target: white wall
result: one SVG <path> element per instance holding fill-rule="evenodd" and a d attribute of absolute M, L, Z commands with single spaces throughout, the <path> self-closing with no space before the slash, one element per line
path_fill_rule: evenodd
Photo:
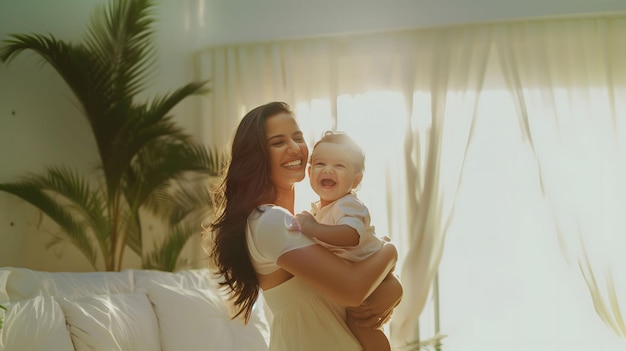
<path fill-rule="evenodd" d="M 569 14 L 626 10 L 626 2 L 622 0 L 314 0 L 265 0 L 261 1 L 247 0 L 198 0 L 185 2 L 196 8 L 196 17 L 204 20 L 207 31 L 197 43 L 216 45 L 227 43 L 257 41 L 384 30 L 435 26 Z"/>
<path fill-rule="evenodd" d="M 167 92 L 193 79 L 192 53 L 202 47 L 235 43 L 421 27 L 579 13 L 626 11 L 626 0 L 471 0 L 244 0 L 158 0 L 157 5 L 158 20 L 156 30 L 159 60 L 153 83 L 146 96 Z M 87 124 L 75 107 L 71 93 L 54 71 L 26 51 L 9 65 L 0 64 L 0 182 L 12 181 L 28 172 L 39 172 L 49 165 L 65 165 L 89 172 L 93 170 L 96 152 Z M 45 247 L 56 228 L 31 206 L 5 193 L 0 193 L 0 266 L 10 265 L 45 270 L 90 270 L 86 261 L 69 243 L 52 252 Z M 6 39 L 7 33 L 51 33 L 64 40 L 75 41 L 81 38 L 92 11 L 97 4 L 106 4 L 106 0 L 0 0 L 0 39 Z M 174 110 L 178 122 L 195 135 L 201 129 L 202 121 L 194 117 L 194 101 L 188 100 Z M 128 254 L 127 267 L 138 267 L 138 259 Z"/>

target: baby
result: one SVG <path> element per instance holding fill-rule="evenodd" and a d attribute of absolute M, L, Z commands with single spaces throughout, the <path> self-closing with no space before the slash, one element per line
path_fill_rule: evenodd
<path fill-rule="evenodd" d="M 346 134 L 342 133 L 327 131 L 319 141 L 314 145 L 308 170 L 311 187 L 319 196 L 319 201 L 313 203 L 311 213 L 303 212 L 296 216 L 300 231 L 346 260 L 359 261 L 368 257 L 381 248 L 384 240 L 376 236 L 374 227 L 370 225 L 370 216 L 368 208 L 356 197 L 355 190 L 362 180 L 364 169 L 364 155 L 360 146 Z M 356 326 L 353 319 L 348 317 L 345 322 L 365 350 L 390 350 L 389 342 L 382 330 L 373 330 Z"/>

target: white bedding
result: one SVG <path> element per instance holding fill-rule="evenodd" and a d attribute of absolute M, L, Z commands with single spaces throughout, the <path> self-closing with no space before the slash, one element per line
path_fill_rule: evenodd
<path fill-rule="evenodd" d="M 0 351 L 75 350 L 129 350 L 156 351 L 233 350 L 268 351 L 269 327 L 262 308 L 255 308 L 250 322 L 245 326 L 239 319 L 231 320 L 224 298 L 207 270 L 193 270 L 174 273 L 156 271 L 130 270 L 119 272 L 93 272 L 89 273 L 41 272 L 20 268 L 2 267 L 0 271 L 0 303 L 6 306 L 5 324 L 0 334 Z"/>

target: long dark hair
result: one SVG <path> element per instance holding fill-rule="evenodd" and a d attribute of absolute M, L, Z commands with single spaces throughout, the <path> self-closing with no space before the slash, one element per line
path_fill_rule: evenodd
<path fill-rule="evenodd" d="M 283 112 L 292 114 L 288 104 L 281 102 L 272 102 L 253 109 L 244 116 L 238 127 L 232 144 L 231 161 L 215 194 L 218 206 L 216 219 L 212 222 L 209 228 L 213 236 L 213 245 L 211 249 L 211 258 L 216 267 L 218 273 L 223 279 L 219 285 L 229 288 L 237 312 L 235 317 L 243 315 L 245 322 L 249 320 L 253 306 L 259 294 L 259 283 L 249 256 L 246 241 L 246 233 L 247 219 L 253 210 L 263 202 L 275 201 L 276 191 L 270 179 L 269 155 L 265 123 L 268 118 Z"/>

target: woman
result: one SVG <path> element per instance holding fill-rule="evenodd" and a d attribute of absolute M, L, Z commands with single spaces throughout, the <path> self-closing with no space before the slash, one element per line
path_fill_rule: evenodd
<path fill-rule="evenodd" d="M 270 342 L 270 351 L 339 350 L 362 350 L 360 346 L 345 324 L 345 310 L 341 306 L 361 306 L 347 313 L 363 320 L 363 325 L 378 328 L 389 318 L 392 308 L 399 303 L 402 293 L 398 280 L 389 273 L 397 260 L 397 251 L 393 245 L 387 244 L 377 253 L 365 260 L 355 263 L 345 261 L 301 233 L 288 230 L 294 220 L 294 184 L 303 180 L 308 157 L 308 149 L 300 129 L 286 103 L 272 102 L 254 109 L 244 116 L 237 129 L 232 146 L 231 161 L 218 192 L 218 215 L 210 228 L 214 236 L 211 255 L 225 286 L 230 290 L 237 313 L 247 321 L 261 288 L 273 315 Z"/>

